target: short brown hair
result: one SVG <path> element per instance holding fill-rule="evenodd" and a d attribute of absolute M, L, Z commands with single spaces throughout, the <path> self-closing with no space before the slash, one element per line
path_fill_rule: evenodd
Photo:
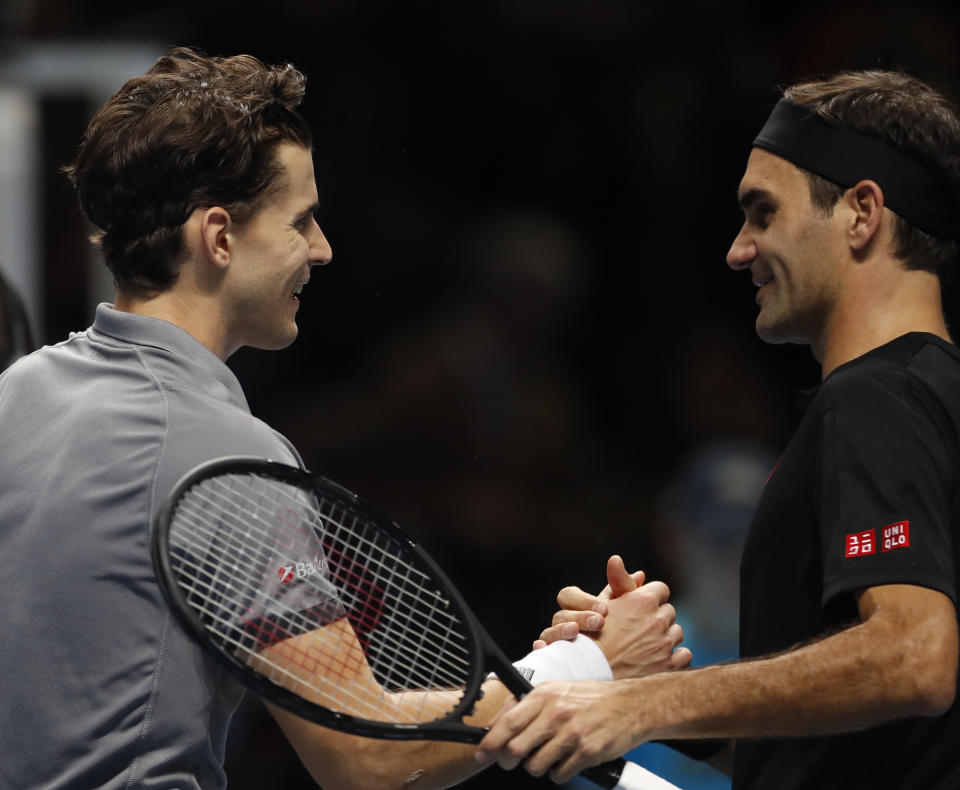
<path fill-rule="evenodd" d="M 252 56 L 207 57 L 189 48 L 173 48 L 144 75 L 130 80 L 95 114 L 86 131 L 75 163 L 64 169 L 77 191 L 82 211 L 101 231 L 94 236 L 119 287 L 147 292 L 168 289 L 176 279 L 182 244 L 181 227 L 194 209 L 215 205 L 226 207 L 235 221 L 243 223 L 257 210 L 260 200 L 272 191 L 280 171 L 275 149 L 282 140 L 312 146 L 310 130 L 296 110 L 305 92 L 305 76 L 291 65 L 268 67 Z"/>
<path fill-rule="evenodd" d="M 826 79 L 795 84 L 784 90 L 784 97 L 791 102 L 809 108 L 830 123 L 850 127 L 881 140 L 922 164 L 939 180 L 955 205 L 960 209 L 960 121 L 955 108 L 945 96 L 921 80 L 899 71 L 867 70 L 839 73 Z M 934 272 L 944 285 L 954 270 L 960 249 L 956 239 L 936 237 L 917 228 L 899 217 L 895 230 L 895 253 L 909 268 Z M 811 198 L 815 206 L 825 212 L 830 212 L 845 190 L 842 186 L 804 170 L 810 183 Z"/>

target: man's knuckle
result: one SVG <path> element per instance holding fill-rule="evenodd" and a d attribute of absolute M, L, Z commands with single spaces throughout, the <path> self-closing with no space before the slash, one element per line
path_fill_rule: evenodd
<path fill-rule="evenodd" d="M 580 756 L 590 762 L 596 762 L 601 753 L 600 745 L 590 742 L 581 742 L 579 750 Z"/>
<path fill-rule="evenodd" d="M 545 769 L 541 767 L 537 761 L 532 758 L 524 762 L 524 768 L 528 774 L 534 777 L 540 777 L 545 773 Z"/>
<path fill-rule="evenodd" d="M 552 714 L 552 718 L 555 723 L 560 726 L 566 725 L 571 721 L 578 707 L 566 701 L 559 701 L 554 707 Z"/>
<path fill-rule="evenodd" d="M 561 589 L 556 597 L 559 604 L 562 598 L 563 599 L 567 598 L 576 593 L 577 588 L 573 586 L 568 586 Z"/>

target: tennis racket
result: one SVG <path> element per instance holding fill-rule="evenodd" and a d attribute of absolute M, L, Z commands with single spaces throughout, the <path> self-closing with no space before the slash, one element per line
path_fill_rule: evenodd
<path fill-rule="evenodd" d="M 433 740 L 478 743 L 487 730 L 463 723 L 482 694 L 481 685 L 491 670 L 518 699 L 532 688 L 483 629 L 439 566 L 395 525 L 342 486 L 293 467 L 260 459 L 231 457 L 202 464 L 180 480 L 159 511 L 152 535 L 151 555 L 162 592 L 178 622 L 207 651 L 244 684 L 267 701 L 315 723 L 360 736 L 399 740 Z M 625 790 L 665 790 L 674 786 L 638 766 L 621 759 L 585 770 L 582 775 L 601 787 Z"/>

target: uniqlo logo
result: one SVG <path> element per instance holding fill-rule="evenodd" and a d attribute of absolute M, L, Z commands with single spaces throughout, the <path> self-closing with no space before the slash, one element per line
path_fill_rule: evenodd
<path fill-rule="evenodd" d="M 876 552 L 875 530 L 871 529 L 859 533 L 849 534 L 846 536 L 845 547 L 845 557 L 847 558 L 871 555 Z"/>
<path fill-rule="evenodd" d="M 887 552 L 899 548 L 907 547 L 910 545 L 909 534 L 909 521 L 904 521 L 882 528 L 882 552 Z"/>

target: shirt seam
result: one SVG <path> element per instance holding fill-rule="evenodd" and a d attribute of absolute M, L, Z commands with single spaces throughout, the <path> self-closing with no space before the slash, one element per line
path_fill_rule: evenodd
<path fill-rule="evenodd" d="M 157 498 L 159 471 L 169 432 L 169 403 L 165 395 L 166 389 L 148 363 L 145 356 L 137 345 L 130 345 L 144 371 L 154 383 L 161 398 L 163 433 L 155 458 L 152 479 L 147 500 L 147 517 L 146 530 L 148 551 L 152 541 L 154 506 Z M 164 663 L 170 617 L 169 611 L 164 611 L 159 646 L 153 672 L 153 680 L 150 696 L 146 704 L 140 729 L 136 742 L 136 756 L 131 764 L 126 786 L 128 790 L 133 788 L 138 775 L 141 747 L 145 743 L 153 722 L 153 713 L 159 691 L 160 677 Z"/>

